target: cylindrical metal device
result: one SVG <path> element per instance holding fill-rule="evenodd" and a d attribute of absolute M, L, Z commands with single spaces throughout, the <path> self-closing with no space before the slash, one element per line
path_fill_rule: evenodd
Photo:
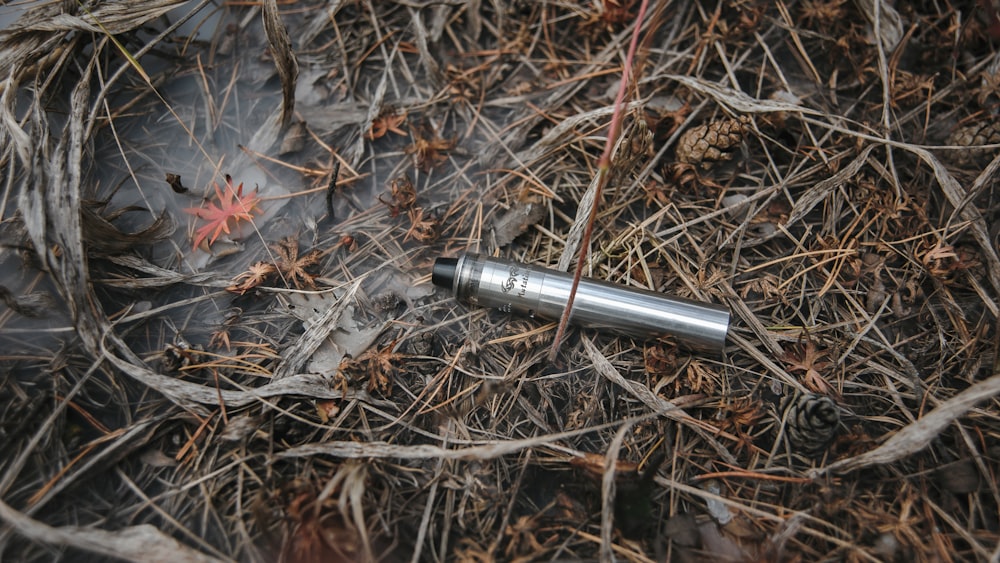
<path fill-rule="evenodd" d="M 649 339 L 671 336 L 687 347 L 700 352 L 720 353 L 724 347 L 731 313 L 724 307 L 584 278 L 580 280 L 574 301 L 570 322 L 579 326 L 610 330 L 626 335 Z M 434 265 L 432 278 L 433 284 L 451 289 L 458 300 L 470 304 L 496 308 L 500 311 L 557 321 L 565 310 L 574 277 L 567 273 L 502 259 L 496 259 L 473 254 L 464 254 L 457 258 L 438 258 Z"/>

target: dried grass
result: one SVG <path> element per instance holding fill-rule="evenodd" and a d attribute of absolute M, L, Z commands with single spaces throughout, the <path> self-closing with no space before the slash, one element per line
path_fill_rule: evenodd
<path fill-rule="evenodd" d="M 1000 366 L 997 147 L 995 140 L 999 59 L 990 46 L 1000 38 L 985 8 L 944 3 L 802 2 L 655 3 L 649 18 L 636 22 L 637 2 L 274 2 L 214 5 L 144 2 L 38 3 L 0 35 L 3 281 L 0 323 L 4 376 L 0 383 L 0 554 L 26 561 L 102 556 L 129 559 L 290 561 L 385 560 L 994 560 L 1000 559 Z M 460 306 L 428 283 L 433 258 L 470 249 L 568 269 L 576 257 L 612 112 L 623 58 L 635 24 L 643 37 L 626 92 L 625 117 L 584 266 L 589 276 L 729 305 L 735 316 L 728 347 L 721 359 L 692 356 L 668 342 L 635 342 L 589 331 L 571 331 L 557 363 L 545 361 L 555 328 Z M 211 255 L 190 245 L 197 225 L 184 213 L 226 175 L 260 190 L 252 226 L 213 243 Z M 789 444 L 789 396 L 825 394 L 842 410 L 834 440 L 810 456 Z"/>

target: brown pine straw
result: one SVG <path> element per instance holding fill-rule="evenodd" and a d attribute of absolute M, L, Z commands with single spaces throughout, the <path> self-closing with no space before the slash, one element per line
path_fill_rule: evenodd
<path fill-rule="evenodd" d="M 988 4 L 814 1 L 666 2 L 580 2 L 384 1 L 201 2 L 104 0 L 7 3 L 1 10 L 22 14 L 0 34 L 0 343 L 0 558 L 13 560 L 282 561 L 817 560 L 989 561 L 1000 558 L 999 237 L 1000 59 Z M 721 357 L 697 356 L 669 341 L 636 341 L 589 329 L 566 329 L 462 304 L 430 283 L 433 260 L 471 251 L 569 271 L 572 262 L 590 278 L 728 306 L 734 320 Z M 220 203 L 214 189 L 228 174 L 261 202 L 205 248 L 191 248 L 203 220 L 182 210 Z M 809 410 L 833 401 L 840 419 L 833 429 Z"/>

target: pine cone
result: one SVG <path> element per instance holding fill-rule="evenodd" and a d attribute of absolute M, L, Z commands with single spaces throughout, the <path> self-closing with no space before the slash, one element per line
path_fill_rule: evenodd
<path fill-rule="evenodd" d="M 787 407 L 784 409 L 785 433 L 791 445 L 802 453 L 809 455 L 818 454 L 827 448 L 832 441 L 838 429 L 840 421 L 840 414 L 839 409 L 833 400 L 827 396 L 810 393 L 789 396 Z"/>
<path fill-rule="evenodd" d="M 966 151 L 949 151 L 952 160 L 957 164 L 962 166 L 976 163 L 995 154 L 994 149 L 983 149 L 978 146 L 1000 143 L 1000 122 L 994 121 L 987 121 L 983 122 L 975 122 L 958 128 L 950 134 L 946 141 L 946 145 L 969 147 Z"/>
<path fill-rule="evenodd" d="M 747 116 L 739 116 L 738 118 L 718 120 L 689 130 L 680 137 L 676 151 L 676 158 L 680 163 L 694 164 L 731 159 L 732 155 L 729 151 L 742 143 L 747 134 L 751 131 L 750 120 Z"/>

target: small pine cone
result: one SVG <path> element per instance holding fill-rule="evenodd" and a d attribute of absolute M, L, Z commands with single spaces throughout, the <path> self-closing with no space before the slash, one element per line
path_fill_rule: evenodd
<path fill-rule="evenodd" d="M 840 421 L 840 412 L 833 400 L 827 396 L 809 393 L 790 396 L 787 405 L 784 410 L 785 432 L 791 445 L 802 453 L 809 455 L 817 454 L 825 450 L 832 441 L 838 429 Z"/>
<path fill-rule="evenodd" d="M 750 118 L 746 116 L 740 116 L 734 119 L 724 119 L 716 121 L 690 129 L 680 137 L 676 151 L 676 158 L 680 163 L 694 164 L 731 159 L 730 150 L 740 145 L 751 130 Z"/>
<path fill-rule="evenodd" d="M 969 165 L 995 154 L 995 150 L 979 148 L 980 145 L 996 144 L 1000 143 L 1000 121 L 973 122 L 960 127 L 951 133 L 946 141 L 946 145 L 969 147 L 966 151 L 950 151 L 951 158 L 957 165 Z"/>

